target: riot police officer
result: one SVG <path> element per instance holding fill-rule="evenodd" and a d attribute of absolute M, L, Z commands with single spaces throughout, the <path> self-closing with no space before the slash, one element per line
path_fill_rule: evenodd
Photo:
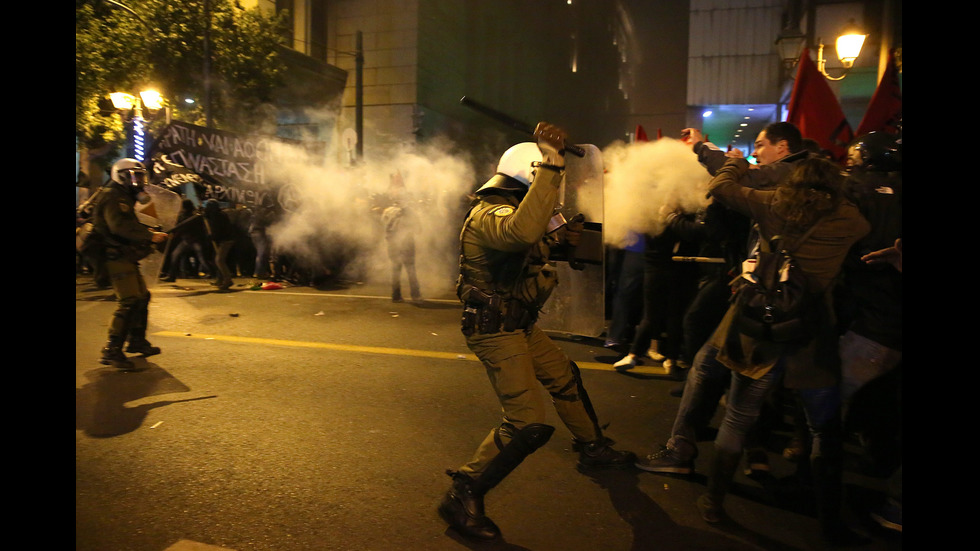
<path fill-rule="evenodd" d="M 123 344 L 129 342 L 125 352 L 148 356 L 160 353 L 160 349 L 150 344 L 146 338 L 148 310 L 151 295 L 139 270 L 139 262 L 153 251 L 153 244 L 164 243 L 168 237 L 166 233 L 153 231 L 139 221 L 135 209 L 136 202 L 146 203 L 150 199 L 143 189 L 149 177 L 146 167 L 138 160 L 126 158 L 118 161 L 111 168 L 111 179 L 100 196 L 92 215 L 93 227 L 91 239 L 98 241 L 93 249 L 104 261 L 118 304 L 109 325 L 108 340 L 102 351 L 101 364 L 129 370 L 134 365 L 123 352 Z"/>
<path fill-rule="evenodd" d="M 496 173 L 478 192 L 461 230 L 460 273 L 456 291 L 463 304 L 462 331 L 469 347 L 483 363 L 503 410 L 503 423 L 491 430 L 470 460 L 456 470 L 446 471 L 454 480 L 437 509 L 444 520 L 464 536 L 480 539 L 498 538 L 500 530 L 484 513 L 484 495 L 550 438 L 555 428 L 546 424 L 546 404 L 532 381 L 537 380 L 549 392 L 558 415 L 574 437 L 573 448 L 579 452 L 579 464 L 589 467 L 628 467 L 636 459 L 633 453 L 613 450 L 611 441 L 603 435 L 576 365 L 535 324 L 539 311 L 557 283 L 556 269 L 547 262 L 552 248 L 576 240 L 583 227 L 569 227 L 555 211 L 563 176 L 565 134 L 560 128 L 540 122 L 534 131 L 537 142 L 514 145 L 501 158 Z"/>

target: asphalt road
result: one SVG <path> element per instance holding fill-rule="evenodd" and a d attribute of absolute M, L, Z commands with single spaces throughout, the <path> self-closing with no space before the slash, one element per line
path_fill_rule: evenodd
<path fill-rule="evenodd" d="M 486 497 L 487 512 L 503 530 L 503 541 L 476 544 L 461 539 L 439 519 L 434 509 L 450 481 L 444 470 L 460 466 L 499 419 L 499 408 L 481 366 L 470 353 L 458 331 L 459 310 L 449 290 L 430 293 L 423 305 L 391 303 L 380 286 L 356 285 L 333 291 L 304 287 L 251 291 L 241 279 L 231 292 L 217 292 L 203 280 L 183 280 L 153 289 L 149 337 L 164 353 L 137 361 L 140 371 L 124 373 L 97 363 L 114 303 L 111 291 L 97 290 L 86 277 L 76 277 L 76 551 L 357 551 L 486 549 L 543 551 L 614 550 L 821 550 L 816 519 L 803 501 L 786 500 L 776 489 L 796 468 L 779 455 L 780 442 L 773 442 L 772 478 L 762 482 L 738 475 L 736 490 L 725 503 L 730 520 L 712 527 L 699 518 L 694 502 L 703 489 L 712 443 L 702 442 L 697 474 L 686 479 L 635 471 L 579 471 L 568 431 L 559 425 L 554 437 Z M 618 357 L 594 339 L 555 334 L 555 338 L 582 369 L 584 380 L 608 433 L 622 447 L 645 455 L 667 437 L 678 402 L 668 392 L 676 386 L 656 364 L 623 375 L 610 367 Z M 846 516 L 871 541 L 859 549 L 901 549 L 902 539 L 870 522 L 866 513 L 881 497 L 885 480 L 849 471 Z"/>

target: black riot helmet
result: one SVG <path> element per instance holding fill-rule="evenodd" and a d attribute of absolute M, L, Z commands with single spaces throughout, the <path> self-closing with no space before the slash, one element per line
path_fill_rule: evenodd
<path fill-rule="evenodd" d="M 859 170 L 881 172 L 893 172 L 902 170 L 902 143 L 901 136 L 878 131 L 874 131 L 864 135 L 852 142 L 848 149 L 847 166 L 849 171 Z"/>

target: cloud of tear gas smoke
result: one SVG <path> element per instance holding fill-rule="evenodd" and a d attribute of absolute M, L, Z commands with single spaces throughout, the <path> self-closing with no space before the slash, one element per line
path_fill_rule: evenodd
<path fill-rule="evenodd" d="M 268 230 L 278 251 L 313 269 L 342 269 L 343 273 L 331 273 L 348 281 L 389 282 L 390 268 L 381 217 L 382 206 L 393 175 L 400 174 L 409 208 L 413 209 L 420 223 L 415 236 L 417 270 L 423 296 L 439 294 L 454 287 L 458 264 L 458 236 L 466 194 L 474 188 L 474 174 L 465 157 L 434 144 L 426 146 L 407 145 L 395 147 L 377 160 L 368 160 L 353 168 L 341 162 L 315 163 L 295 163 L 287 167 L 276 167 L 277 178 L 286 183 L 283 190 L 290 197 L 288 210 L 280 221 Z M 401 277 L 403 294 L 408 295 L 407 278 L 403 272 Z"/>
<path fill-rule="evenodd" d="M 671 138 L 662 138 L 655 141 L 612 144 L 602 151 L 606 173 L 604 177 L 604 208 L 603 239 L 606 244 L 621 248 L 634 243 L 641 233 L 655 235 L 663 231 L 663 215 L 676 209 L 692 212 L 704 204 L 709 175 L 689 146 Z"/>

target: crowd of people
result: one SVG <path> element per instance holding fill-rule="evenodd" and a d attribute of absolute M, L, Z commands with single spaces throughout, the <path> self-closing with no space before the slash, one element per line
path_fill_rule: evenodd
<path fill-rule="evenodd" d="M 208 278 L 220 290 L 228 290 L 234 285 L 234 278 L 245 278 L 253 288 L 267 282 L 286 282 L 298 285 L 313 285 L 332 271 L 327 267 L 297 261 L 288 254 L 276 250 L 268 229 L 282 217 L 282 212 L 270 199 L 256 205 L 226 205 L 213 198 L 206 200 L 200 208 L 189 199 L 183 199 L 176 226 L 170 231 L 171 241 L 161 271 L 161 281 L 173 282 L 179 279 L 191 279 Z"/>
<path fill-rule="evenodd" d="M 550 438 L 555 428 L 544 424 L 544 404 L 533 398 L 532 386 L 543 386 L 580 452 L 579 464 L 591 468 L 632 466 L 651 473 L 689 475 L 694 472 L 700 437 L 721 407 L 722 417 L 711 456 L 706 492 L 696 501 L 703 520 L 713 524 L 725 520 L 724 501 L 745 455 L 747 474 L 766 473 L 773 428 L 789 417 L 796 436 L 783 452 L 799 466 L 785 495 L 804 496 L 815 508 L 824 541 L 833 546 L 860 544 L 866 540 L 844 521 L 844 445 L 849 439 L 862 447 L 869 469 L 891 474 L 889 496 L 871 515 L 884 527 L 901 531 L 901 137 L 872 132 L 851 144 L 845 167 L 809 144 L 793 124 L 781 122 L 768 125 L 755 140 L 752 165 L 739 152 L 724 152 L 704 139 L 697 129 L 685 129 L 685 140 L 711 176 L 707 203 L 697 212 L 663 210 L 665 229 L 657 235 L 636 236 L 640 246 L 621 251 L 606 347 L 629 350 L 614 366 L 626 371 L 645 361 L 661 362 L 672 376 L 684 382 L 674 395 L 681 397 L 672 430 L 652 453 L 642 456 L 611 448 L 575 366 L 534 324 L 555 282 L 546 262 L 550 249 L 574 242 L 578 231 L 552 218 L 557 177 L 564 168 L 563 131 L 541 122 L 535 132 L 537 143 L 519 144 L 502 155 L 496 175 L 479 190 L 462 228 L 459 297 L 464 304 L 462 327 L 468 345 L 483 363 L 504 412 L 501 424 L 492 429 L 469 461 L 447 472 L 453 480 L 438 509 L 443 519 L 464 536 L 483 540 L 498 538 L 502 530 L 486 515 L 483 496 Z M 786 339 L 746 332 L 733 293 L 746 261 L 769 249 L 793 251 L 793 272 L 802 275 L 806 308 L 798 334 Z M 882 255 L 899 262 L 879 262 Z"/>
<path fill-rule="evenodd" d="M 544 423 L 546 406 L 532 386 L 544 385 L 560 418 L 574 436 L 580 464 L 591 468 L 633 466 L 647 472 L 678 475 L 694 473 L 700 436 L 722 406 L 723 414 L 711 457 L 706 491 L 696 503 L 705 522 L 718 523 L 725 517 L 723 505 L 744 455 L 747 473 L 766 473 L 773 425 L 788 417 L 795 423 L 796 436 L 783 455 L 799 463 L 798 480 L 812 498 L 825 539 L 836 546 L 861 540 L 841 518 L 845 442 L 854 441 L 865 451 L 869 467 L 890 476 L 892 491 L 875 517 L 883 526 L 901 531 L 901 137 L 877 132 L 857 138 L 849 150 L 846 167 L 809 148 L 795 125 L 780 122 L 768 125 L 755 140 L 754 165 L 737 152 L 726 152 L 707 142 L 696 128 L 684 131 L 693 153 L 710 174 L 709 198 L 697 212 L 665 210 L 650 215 L 663 217 L 665 230 L 657 235 L 636 235 L 635 246 L 621 252 L 606 346 L 625 353 L 614 367 L 627 371 L 646 361 L 660 362 L 681 385 L 673 394 L 681 397 L 672 429 L 648 455 L 613 449 L 574 364 L 535 324 L 557 280 L 548 258 L 553 249 L 575 244 L 582 229 L 554 212 L 564 167 L 565 135 L 561 129 L 542 122 L 535 131 L 535 141 L 513 147 L 501 157 L 496 175 L 477 191 L 461 232 L 458 294 L 463 306 L 461 329 L 468 345 L 484 364 L 504 414 L 470 459 L 448 473 L 453 480 L 438 509 L 443 519 L 463 535 L 478 539 L 497 539 L 501 529 L 485 514 L 483 496 L 550 438 L 555 428 Z M 166 234 L 139 225 L 134 212 L 148 174 L 142 164 L 126 158 L 116 165 L 101 199 L 87 203 L 91 234 L 103 237 L 86 254 L 98 280 L 113 286 L 119 300 L 103 353 L 103 364 L 124 368 L 131 364 L 121 350 L 151 355 L 160 351 L 145 340 L 147 291 L 137 267 L 150 248 L 166 243 L 162 279 L 211 277 L 220 291 L 231 288 L 233 276 L 264 280 L 299 278 L 304 266 L 277 253 L 268 231 L 279 215 L 273 205 L 226 209 L 212 198 L 200 208 L 184 199 L 176 226 Z M 807 336 L 786 344 L 744 334 L 736 322 L 731 283 L 761 243 L 801 239 L 794 258 L 814 299 Z M 392 301 L 402 301 L 401 276 L 407 274 L 411 300 L 422 300 L 414 263 L 413 214 L 401 197 L 404 186 L 394 174 L 388 192 L 374 207 L 385 229 L 391 268 Z M 126 235 L 125 246 L 112 240 Z"/>
<path fill-rule="evenodd" d="M 800 465 L 794 481 L 809 488 L 827 542 L 844 545 L 861 540 L 841 519 L 844 443 L 854 441 L 863 452 L 861 468 L 867 472 L 892 474 L 893 494 L 873 516 L 885 527 L 901 531 L 901 268 L 873 262 L 876 250 L 901 251 L 901 137 L 877 132 L 860 137 L 851 144 L 844 168 L 810 147 L 791 123 L 773 123 L 761 132 L 755 143 L 755 166 L 748 163 L 737 150 L 725 153 L 705 140 L 695 128 L 686 130 L 694 152 L 712 176 L 708 203 L 698 213 L 669 212 L 664 233 L 646 237 L 644 295 L 656 286 L 665 264 L 662 249 L 673 250 L 676 259 L 692 249 L 703 262 L 700 274 L 685 273 L 686 282 L 668 287 L 685 304 L 679 308 L 648 300 L 628 353 L 614 365 L 626 371 L 643 361 L 663 362 L 665 369 L 685 383 L 672 394 L 681 397 L 673 427 L 653 452 L 636 460 L 636 467 L 647 472 L 686 475 L 694 472 L 699 438 L 723 403 L 723 417 L 715 439 L 707 490 L 697 503 L 705 521 L 716 523 L 724 518 L 723 502 L 744 455 L 746 474 L 763 475 L 769 471 L 768 446 L 773 428 L 789 417 L 796 433 L 782 454 Z M 736 328 L 732 285 L 761 240 L 800 238 L 812 226 L 813 234 L 793 257 L 818 300 L 811 333 L 799 342 L 780 344 L 747 337 Z M 616 298 L 612 318 L 618 330 L 607 335 L 606 347 L 622 350 L 624 334 L 616 307 L 631 302 Z M 660 346 L 650 347 L 650 319 L 662 318 L 652 336 Z M 673 263 L 674 271 L 686 266 L 682 261 Z M 638 292 L 624 287 L 616 292 Z M 686 285 L 696 282 L 692 293 Z"/>

